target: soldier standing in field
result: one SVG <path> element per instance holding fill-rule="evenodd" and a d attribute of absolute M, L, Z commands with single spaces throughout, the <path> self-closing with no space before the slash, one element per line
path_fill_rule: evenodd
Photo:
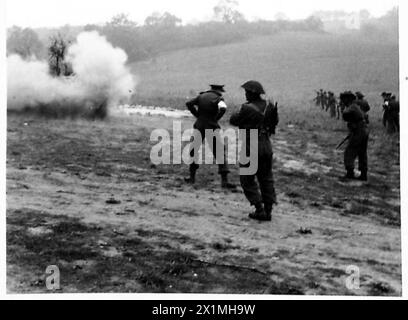
<path fill-rule="evenodd" d="M 326 110 L 327 104 L 327 93 L 325 90 L 322 94 L 321 98 L 321 102 L 322 110 Z"/>
<path fill-rule="evenodd" d="M 349 130 L 348 143 L 344 153 L 344 163 L 346 171 L 346 175 L 342 179 L 356 179 L 354 172 L 354 163 L 357 157 L 361 174 L 357 179 L 364 181 L 367 181 L 368 164 L 367 155 L 368 135 L 367 125 L 364 118 L 364 115 L 360 108 L 356 102 L 356 97 L 352 92 L 348 91 L 341 94 L 340 97 L 341 102 L 345 105 L 345 109 L 343 113 L 343 118 L 346 122 Z"/>
<path fill-rule="evenodd" d="M 215 134 L 217 129 L 220 129 L 218 122 L 226 112 L 227 106 L 223 99 L 224 85 L 212 84 L 210 86 L 210 90 L 203 92 L 193 99 L 186 102 L 186 105 L 189 110 L 197 119 L 193 126 L 194 130 L 194 140 L 195 142 L 199 141 L 201 145 L 205 138 L 205 130 L 214 130 Z M 214 158 L 218 160 L 216 150 L 224 149 L 223 159 L 222 163 L 218 163 L 219 173 L 221 176 L 221 184 L 222 188 L 235 188 L 235 186 L 228 182 L 228 169 L 225 149 L 225 145 L 219 146 L 219 144 L 223 144 L 218 134 L 212 142 Z M 199 167 L 197 159 L 198 154 L 193 153 L 195 149 L 193 145 L 190 152 L 190 156 L 194 159 L 189 168 L 189 177 L 184 179 L 187 183 L 195 183 L 196 172 Z"/>
<path fill-rule="evenodd" d="M 316 97 L 312 100 L 315 101 L 316 106 L 320 106 L 321 104 L 321 93 L 322 92 L 316 91 Z"/>
<path fill-rule="evenodd" d="M 357 98 L 355 102 L 360 108 L 364 115 L 365 120 L 367 124 L 369 123 L 369 119 L 368 112 L 370 111 L 370 107 L 368 102 L 364 98 L 365 96 L 359 91 L 355 93 L 355 94 Z"/>
<path fill-rule="evenodd" d="M 255 212 L 249 214 L 249 218 L 261 221 L 270 221 L 273 205 L 276 204 L 276 197 L 272 169 L 272 162 L 273 154 L 270 136 L 275 133 L 275 128 L 279 121 L 278 116 L 277 105 L 268 100 L 262 99 L 261 95 L 266 93 L 261 84 L 257 81 L 252 80 L 246 82 L 242 86 L 245 90 L 245 94 L 247 101 L 241 106 L 240 110 L 232 115 L 230 119 L 231 124 L 245 130 L 245 152 L 248 154 L 253 151 L 253 145 L 258 146 L 257 154 L 258 160 L 258 166 L 257 171 L 253 174 L 244 175 L 240 173 L 240 181 L 245 195 L 251 205 L 255 207 Z M 250 129 L 257 129 L 256 141 L 251 140 Z M 240 160 L 240 167 L 249 167 L 250 163 L 244 165 Z"/>
<path fill-rule="evenodd" d="M 383 114 L 382 121 L 383 125 L 387 130 L 387 124 L 389 121 L 389 102 L 391 98 L 392 93 L 382 92 L 381 96 L 383 99 L 383 106 L 382 104 L 383 110 Z"/>
<path fill-rule="evenodd" d="M 388 132 L 391 133 L 398 132 L 399 130 L 399 101 L 397 100 L 395 95 L 392 95 L 390 99 L 388 109 L 389 115 L 388 117 L 389 121 L 388 128 Z"/>
<path fill-rule="evenodd" d="M 341 116 L 345 108 L 344 104 L 340 101 L 339 102 L 337 105 L 337 119 L 340 119 L 340 114 Z"/>
<path fill-rule="evenodd" d="M 336 105 L 337 103 L 336 98 L 333 92 L 329 91 L 328 94 L 328 103 L 330 111 L 330 116 L 333 118 L 337 117 L 336 116 Z"/>

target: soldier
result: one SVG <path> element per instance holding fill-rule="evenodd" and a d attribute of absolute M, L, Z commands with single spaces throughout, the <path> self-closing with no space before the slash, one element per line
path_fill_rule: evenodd
<path fill-rule="evenodd" d="M 370 107 L 368 102 L 364 99 L 365 96 L 359 91 L 355 93 L 355 94 L 357 98 L 355 102 L 360 108 L 364 115 L 365 120 L 367 124 L 369 123 L 369 119 L 368 112 L 370 111 Z"/>
<path fill-rule="evenodd" d="M 341 102 L 345 105 L 345 109 L 343 113 L 343 118 L 346 122 L 349 130 L 348 143 L 344 153 L 344 164 L 347 172 L 343 179 L 356 179 L 354 172 L 354 163 L 356 158 L 358 158 L 359 164 L 359 168 L 361 175 L 357 178 L 363 181 L 367 181 L 367 173 L 368 169 L 367 162 L 367 156 L 368 134 L 367 125 L 364 119 L 364 115 L 360 108 L 355 101 L 356 97 L 352 92 L 348 91 L 341 94 L 340 97 Z"/>
<path fill-rule="evenodd" d="M 389 102 L 388 109 L 388 126 L 387 128 L 389 133 L 399 132 L 399 101 L 397 100 L 395 95 L 392 95 Z"/>
<path fill-rule="evenodd" d="M 322 105 L 322 110 L 328 111 L 327 110 L 328 100 L 328 96 L 326 91 L 324 91 L 321 99 Z"/>
<path fill-rule="evenodd" d="M 321 104 L 321 93 L 318 91 L 316 91 L 316 97 L 312 100 L 315 101 L 316 106 L 320 106 Z"/>
<path fill-rule="evenodd" d="M 324 101 L 325 111 L 327 112 L 329 109 L 329 92 L 326 92 L 325 90 L 324 95 Z"/>
<path fill-rule="evenodd" d="M 211 89 L 201 93 L 195 98 L 187 102 L 186 105 L 189 110 L 197 119 L 193 126 L 196 135 L 200 134 L 201 141 L 198 137 L 193 140 L 203 142 L 205 138 L 205 130 L 215 130 L 220 129 L 218 122 L 226 112 L 227 105 L 225 103 L 222 94 L 224 91 L 224 85 L 210 84 Z M 221 176 L 221 184 L 222 188 L 234 188 L 235 186 L 228 182 L 228 175 L 229 171 L 227 165 L 226 159 L 225 144 L 220 148 L 224 150 L 224 159 L 223 163 L 219 163 L 219 173 Z M 200 167 L 197 163 L 196 154 L 194 154 L 194 147 L 192 146 L 190 154 L 194 159 L 193 163 L 191 163 L 189 168 L 190 176 L 184 180 L 189 183 L 195 183 L 196 170 Z M 218 136 L 212 144 L 214 158 L 217 159 L 216 150 L 220 150 L 219 145 L 221 141 Z"/>
<path fill-rule="evenodd" d="M 320 103 L 322 110 L 324 110 L 325 104 L 324 97 L 325 97 L 323 89 L 320 89 Z"/>
<path fill-rule="evenodd" d="M 330 116 L 333 118 L 337 117 L 336 116 L 336 105 L 337 103 L 336 98 L 333 92 L 329 91 L 328 94 L 328 103 L 330 111 Z"/>
<path fill-rule="evenodd" d="M 389 113 L 389 103 L 392 93 L 382 92 L 381 96 L 383 99 L 384 100 L 383 103 L 382 108 L 383 106 L 383 115 L 382 122 L 384 127 L 387 128 L 388 119 Z"/>
<path fill-rule="evenodd" d="M 337 105 L 337 119 L 340 119 L 340 115 L 342 115 L 342 112 L 343 114 L 345 108 L 344 104 L 340 101 L 339 102 Z"/>
<path fill-rule="evenodd" d="M 258 129 L 257 141 L 258 147 L 257 153 L 258 159 L 258 164 L 257 173 L 250 175 L 246 175 L 240 174 L 240 181 L 245 195 L 252 206 L 255 206 L 256 212 L 248 214 L 250 218 L 262 221 L 270 221 L 273 204 L 276 204 L 276 197 L 272 169 L 272 160 L 273 156 L 272 147 L 270 136 L 275 133 L 275 128 L 279 121 L 278 116 L 277 105 L 261 98 L 261 94 L 265 94 L 263 87 L 258 81 L 251 80 L 244 83 L 241 87 L 245 89 L 245 94 L 247 102 L 242 105 L 239 111 L 233 114 L 230 119 L 230 124 L 246 130 L 245 152 L 248 154 L 251 150 L 251 139 L 249 129 Z M 240 167 L 249 167 L 250 163 L 245 165 L 240 160 Z M 258 183 L 254 180 L 256 176 Z"/>

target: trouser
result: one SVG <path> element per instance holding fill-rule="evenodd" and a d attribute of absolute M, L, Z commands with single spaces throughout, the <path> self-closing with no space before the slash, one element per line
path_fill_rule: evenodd
<path fill-rule="evenodd" d="M 389 113 L 386 120 L 386 124 L 387 132 L 390 133 L 398 132 L 399 130 L 399 114 L 395 114 L 390 112 Z"/>
<path fill-rule="evenodd" d="M 189 168 L 191 173 L 195 173 L 199 167 L 198 162 L 198 154 L 195 154 L 195 150 L 198 150 L 203 143 L 205 138 L 205 130 L 209 130 L 207 129 L 194 127 L 194 131 L 193 136 L 194 142 L 191 146 L 190 152 L 190 156 L 195 160 L 190 164 Z M 224 144 L 221 140 L 220 135 L 213 128 L 215 134 L 212 143 L 210 142 L 211 147 L 212 145 L 212 152 L 213 156 L 217 161 L 217 150 L 223 150 L 223 159 L 222 163 L 218 163 L 218 173 L 222 175 L 226 175 L 229 173 L 228 164 L 227 166 L 226 148 Z"/>
<path fill-rule="evenodd" d="M 335 105 L 331 105 L 330 108 L 330 114 L 332 118 L 336 117 L 336 107 Z"/>
<path fill-rule="evenodd" d="M 347 146 L 344 153 L 344 163 L 346 171 L 350 171 L 354 170 L 354 162 L 358 157 L 359 169 L 361 173 L 367 173 L 368 167 L 368 158 L 367 154 L 368 138 L 369 137 L 367 129 L 362 128 L 357 131 L 352 133 Z"/>
<path fill-rule="evenodd" d="M 343 113 L 345 109 L 345 108 L 340 105 L 337 107 L 338 113 L 338 119 L 340 119 L 340 117 Z"/>
<path fill-rule="evenodd" d="M 258 165 L 258 169 L 256 173 L 252 175 L 240 175 L 240 182 L 243 189 L 244 193 L 250 204 L 255 206 L 262 203 L 267 206 L 271 206 L 276 203 L 277 203 L 272 170 L 272 165 L 273 157 L 272 148 L 269 141 L 265 142 L 259 141 Z M 240 167 L 249 167 L 251 164 L 240 164 Z M 269 146 L 264 144 L 269 143 Z"/>

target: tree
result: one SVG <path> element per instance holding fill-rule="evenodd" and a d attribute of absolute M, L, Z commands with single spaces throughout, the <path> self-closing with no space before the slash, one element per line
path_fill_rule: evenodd
<path fill-rule="evenodd" d="M 238 1 L 236 0 L 220 0 L 220 1 L 213 9 L 215 19 L 230 24 L 232 24 L 243 21 L 245 20 L 244 15 L 237 9 L 239 5 Z"/>
<path fill-rule="evenodd" d="M 43 56 L 45 51 L 44 45 L 40 40 L 36 32 L 29 28 L 22 29 L 22 28 L 14 26 L 9 30 L 9 34 L 7 38 L 7 52 L 19 54 L 22 58 L 28 58 L 34 56 L 38 58 Z"/>
<path fill-rule="evenodd" d="M 365 21 L 369 19 L 370 19 L 371 15 L 369 11 L 365 9 L 361 10 L 360 9 L 359 15 L 360 21 Z"/>
<path fill-rule="evenodd" d="M 182 20 L 176 16 L 168 12 L 161 14 L 157 12 L 155 12 L 148 16 L 145 20 L 145 25 L 148 26 L 153 27 L 157 27 L 170 28 L 178 26 L 181 24 Z"/>
<path fill-rule="evenodd" d="M 108 26 L 119 27 L 128 27 L 133 28 L 137 26 L 137 23 L 129 19 L 129 15 L 124 13 L 120 13 L 112 17 L 111 21 L 107 23 Z"/>
<path fill-rule="evenodd" d="M 65 60 L 66 52 L 68 47 L 70 43 L 63 38 L 60 33 L 50 38 L 50 44 L 48 48 L 50 72 L 57 76 L 65 75 L 66 76 L 72 74 L 72 69 L 69 65 Z"/>
<path fill-rule="evenodd" d="M 140 31 L 141 27 L 137 25 L 137 23 L 129 19 L 128 14 L 121 13 L 113 17 L 110 22 L 107 23 L 99 29 L 99 32 L 104 35 L 111 44 L 116 47 L 119 47 L 124 50 L 127 54 L 130 62 L 131 62 L 145 58 L 148 54 L 146 48 L 141 45 L 141 37 L 142 35 Z"/>
<path fill-rule="evenodd" d="M 275 14 L 274 19 L 277 21 L 285 21 L 289 20 L 288 16 L 284 13 L 283 12 L 279 12 Z"/>
<path fill-rule="evenodd" d="M 324 25 L 321 19 L 317 17 L 312 15 L 305 20 L 305 25 L 307 30 L 318 31 L 319 31 L 323 30 L 324 26 Z"/>
<path fill-rule="evenodd" d="M 87 32 L 90 31 L 98 31 L 99 33 L 100 27 L 94 24 L 86 24 L 83 29 L 83 30 Z"/>

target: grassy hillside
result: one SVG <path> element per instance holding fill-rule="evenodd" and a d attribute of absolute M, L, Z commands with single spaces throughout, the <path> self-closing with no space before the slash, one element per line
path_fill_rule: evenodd
<path fill-rule="evenodd" d="M 252 78 L 261 81 L 269 94 L 285 104 L 294 104 L 298 107 L 300 102 L 313 98 L 315 88 L 323 88 L 337 92 L 347 89 L 360 90 L 366 93 L 370 102 L 380 103 L 379 92 L 386 90 L 396 92 L 398 88 L 398 45 L 387 43 L 368 41 L 356 36 L 346 36 L 297 32 L 254 38 L 245 42 L 205 48 L 189 49 L 167 54 L 151 60 L 137 63 L 132 65 L 133 72 L 139 76 L 139 85 L 133 102 L 164 105 L 181 108 L 186 97 L 206 88 L 208 83 L 215 82 L 225 83 L 227 91 L 226 98 L 233 103 L 241 103 L 244 94 L 239 87 L 244 81 Z"/>

